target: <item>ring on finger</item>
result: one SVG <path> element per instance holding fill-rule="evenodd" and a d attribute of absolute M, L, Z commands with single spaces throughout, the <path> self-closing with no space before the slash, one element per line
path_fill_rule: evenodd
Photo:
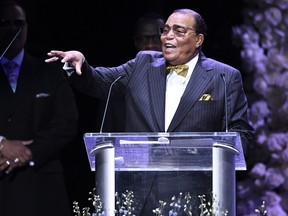
<path fill-rule="evenodd" d="M 9 160 L 8 162 L 7 160 L 6 163 L 9 167 L 10 163 Z"/>
<path fill-rule="evenodd" d="M 15 158 L 14 163 L 18 163 L 19 161 L 19 159 L 17 158 Z"/>

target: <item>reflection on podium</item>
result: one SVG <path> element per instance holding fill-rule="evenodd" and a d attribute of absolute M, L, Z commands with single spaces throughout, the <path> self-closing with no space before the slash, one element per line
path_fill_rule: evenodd
<path fill-rule="evenodd" d="M 222 215 L 222 212 L 227 211 L 229 216 L 236 216 L 236 208 L 235 171 L 240 170 L 247 170 L 239 134 L 235 132 L 205 132 L 197 133 L 191 132 L 176 133 L 87 133 L 83 136 L 91 169 L 91 171 L 96 171 L 96 191 L 103 203 L 103 209 L 107 215 L 115 215 L 115 192 L 121 194 L 131 190 L 134 195 L 133 202 L 135 215 L 153 215 L 151 211 L 159 206 L 159 201 L 163 201 L 167 203 L 173 202 L 171 198 L 181 195 L 184 202 L 187 202 L 185 195 L 191 196 L 190 205 L 193 215 L 200 215 L 199 205 L 201 204 L 199 196 L 205 195 L 206 199 L 213 200 L 214 205 L 213 210 L 216 215 Z M 169 204 L 166 211 L 168 216 Z"/>

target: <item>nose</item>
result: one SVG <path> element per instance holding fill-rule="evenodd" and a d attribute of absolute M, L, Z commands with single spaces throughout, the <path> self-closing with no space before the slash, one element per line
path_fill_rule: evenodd
<path fill-rule="evenodd" d="M 172 28 L 167 32 L 166 37 L 169 38 L 173 37 L 174 39 L 175 35 L 175 34 Z"/>

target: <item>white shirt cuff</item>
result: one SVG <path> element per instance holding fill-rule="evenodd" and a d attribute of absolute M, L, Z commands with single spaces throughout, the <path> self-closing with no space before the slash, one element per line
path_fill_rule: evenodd
<path fill-rule="evenodd" d="M 65 70 L 68 76 L 68 77 L 72 75 L 75 71 L 75 68 L 70 64 L 68 63 L 70 62 L 65 62 L 63 68 L 63 70 Z"/>

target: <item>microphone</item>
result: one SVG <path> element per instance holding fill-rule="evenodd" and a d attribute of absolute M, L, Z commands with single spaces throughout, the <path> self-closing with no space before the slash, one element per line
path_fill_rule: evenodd
<path fill-rule="evenodd" d="M 7 51 L 13 43 L 21 31 L 23 29 L 21 28 L 20 27 L 16 34 L 10 42 L 0 57 L 0 61 L 6 53 Z"/>
<path fill-rule="evenodd" d="M 114 80 L 110 86 L 106 101 L 106 103 L 102 119 L 102 121 L 100 129 L 100 133 L 102 133 L 103 128 L 105 119 L 106 118 L 107 110 L 110 99 L 111 91 L 114 84 L 120 79 L 125 77 L 125 75 L 120 75 L 119 77 Z"/>
<path fill-rule="evenodd" d="M 227 102 L 227 85 L 225 77 L 225 73 L 221 73 L 221 76 L 224 83 L 224 95 L 225 111 L 225 129 L 227 133 L 228 131 L 228 109 L 227 105 L 228 107 Z"/>

